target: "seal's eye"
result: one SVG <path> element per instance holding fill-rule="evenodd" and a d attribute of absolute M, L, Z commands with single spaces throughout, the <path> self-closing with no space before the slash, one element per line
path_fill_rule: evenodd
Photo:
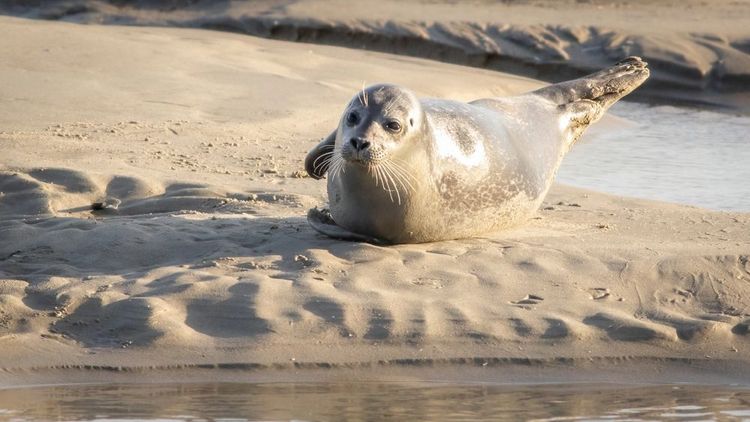
<path fill-rule="evenodd" d="M 347 115 L 346 120 L 348 125 L 351 126 L 358 124 L 359 120 L 359 115 L 355 112 L 351 112 Z"/>
<path fill-rule="evenodd" d="M 401 131 L 401 124 L 397 121 L 393 120 L 386 122 L 385 126 L 388 130 L 393 132 L 397 132 Z"/>

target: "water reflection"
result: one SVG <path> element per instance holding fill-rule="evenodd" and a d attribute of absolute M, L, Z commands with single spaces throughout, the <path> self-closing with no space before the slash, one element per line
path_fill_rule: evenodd
<path fill-rule="evenodd" d="M 750 117 L 667 106 L 650 106 L 632 103 L 617 103 L 610 113 L 632 121 L 633 125 L 616 125 L 608 129 L 606 120 L 587 138 L 573 149 L 563 162 L 557 180 L 563 183 L 615 194 L 689 204 L 713 209 L 750 211 Z"/>
<path fill-rule="evenodd" d="M 695 386 L 549 385 L 518 386 L 498 385 L 442 385 L 419 383 L 252 384 L 228 383 L 206 383 L 202 384 L 138 385 L 82 385 L 0 390 L 0 419 L 23 421 L 58 420 L 174 420 L 178 421 L 223 420 L 251 421 L 264 420 L 425 420 L 438 421 L 527 420 L 553 421 L 568 420 L 739 420 L 750 417 L 750 389 L 738 387 Z"/>

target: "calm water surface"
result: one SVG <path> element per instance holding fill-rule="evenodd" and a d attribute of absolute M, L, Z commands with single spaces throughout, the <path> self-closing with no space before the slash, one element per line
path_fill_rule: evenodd
<path fill-rule="evenodd" d="M 750 387 L 681 385 L 510 385 L 450 385 L 426 383 L 332 383 L 322 384 L 300 383 L 256 384 L 226 383 L 205 383 L 201 384 L 166 384 L 76 385 L 0 390 L 0 420 L 28 421 L 57 420 L 104 421 L 144 420 L 153 421 L 288 421 L 359 420 L 448 421 L 530 420 L 558 421 L 569 420 L 632 421 L 651 420 L 677 421 L 736 420 L 750 420 Z"/>
<path fill-rule="evenodd" d="M 618 103 L 611 110 L 611 114 L 629 120 L 631 124 L 612 124 L 605 121 L 592 128 L 592 133 L 573 149 L 563 162 L 557 180 L 563 183 L 614 194 L 675 202 L 722 210 L 750 211 L 750 117 L 667 106 L 653 106 L 631 103 Z"/>

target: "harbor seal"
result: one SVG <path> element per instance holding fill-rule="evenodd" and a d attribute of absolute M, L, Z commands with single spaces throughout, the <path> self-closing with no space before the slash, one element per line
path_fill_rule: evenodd
<path fill-rule="evenodd" d="M 630 57 L 604 70 L 582 78 L 552 85 L 519 96 L 480 99 L 468 103 L 438 99 L 421 99 L 407 89 L 395 85 L 379 84 L 364 89 L 348 103 L 337 128 L 308 154 L 305 161 L 306 172 L 317 180 L 326 176 L 330 210 L 311 209 L 307 217 L 313 228 L 332 237 L 381 243 L 415 243 L 471 237 L 518 225 L 535 213 L 550 187 L 563 157 L 591 123 L 597 121 L 612 104 L 635 89 L 649 77 L 648 65 L 638 57 Z"/>

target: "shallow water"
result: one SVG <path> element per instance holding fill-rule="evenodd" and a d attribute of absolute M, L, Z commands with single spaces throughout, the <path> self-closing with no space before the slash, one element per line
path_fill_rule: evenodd
<path fill-rule="evenodd" d="M 0 420 L 30 421 L 53 420 L 109 421 L 116 420 L 186 421 L 209 420 L 235 421 L 290 420 L 312 421 L 323 420 L 384 420 L 476 421 L 487 420 L 605 420 L 609 421 L 668 420 L 750 420 L 750 387 L 679 385 L 529 385 L 402 383 L 331 383 L 325 384 L 303 383 L 250 384 L 235 383 L 76 385 L 0 390 Z"/>
<path fill-rule="evenodd" d="M 614 194 L 674 202 L 721 210 L 750 211 L 750 117 L 668 106 L 652 106 L 623 102 L 615 105 L 609 113 L 629 120 L 631 124 L 600 122 L 571 152 L 564 160 L 556 180 L 563 183 Z"/>

